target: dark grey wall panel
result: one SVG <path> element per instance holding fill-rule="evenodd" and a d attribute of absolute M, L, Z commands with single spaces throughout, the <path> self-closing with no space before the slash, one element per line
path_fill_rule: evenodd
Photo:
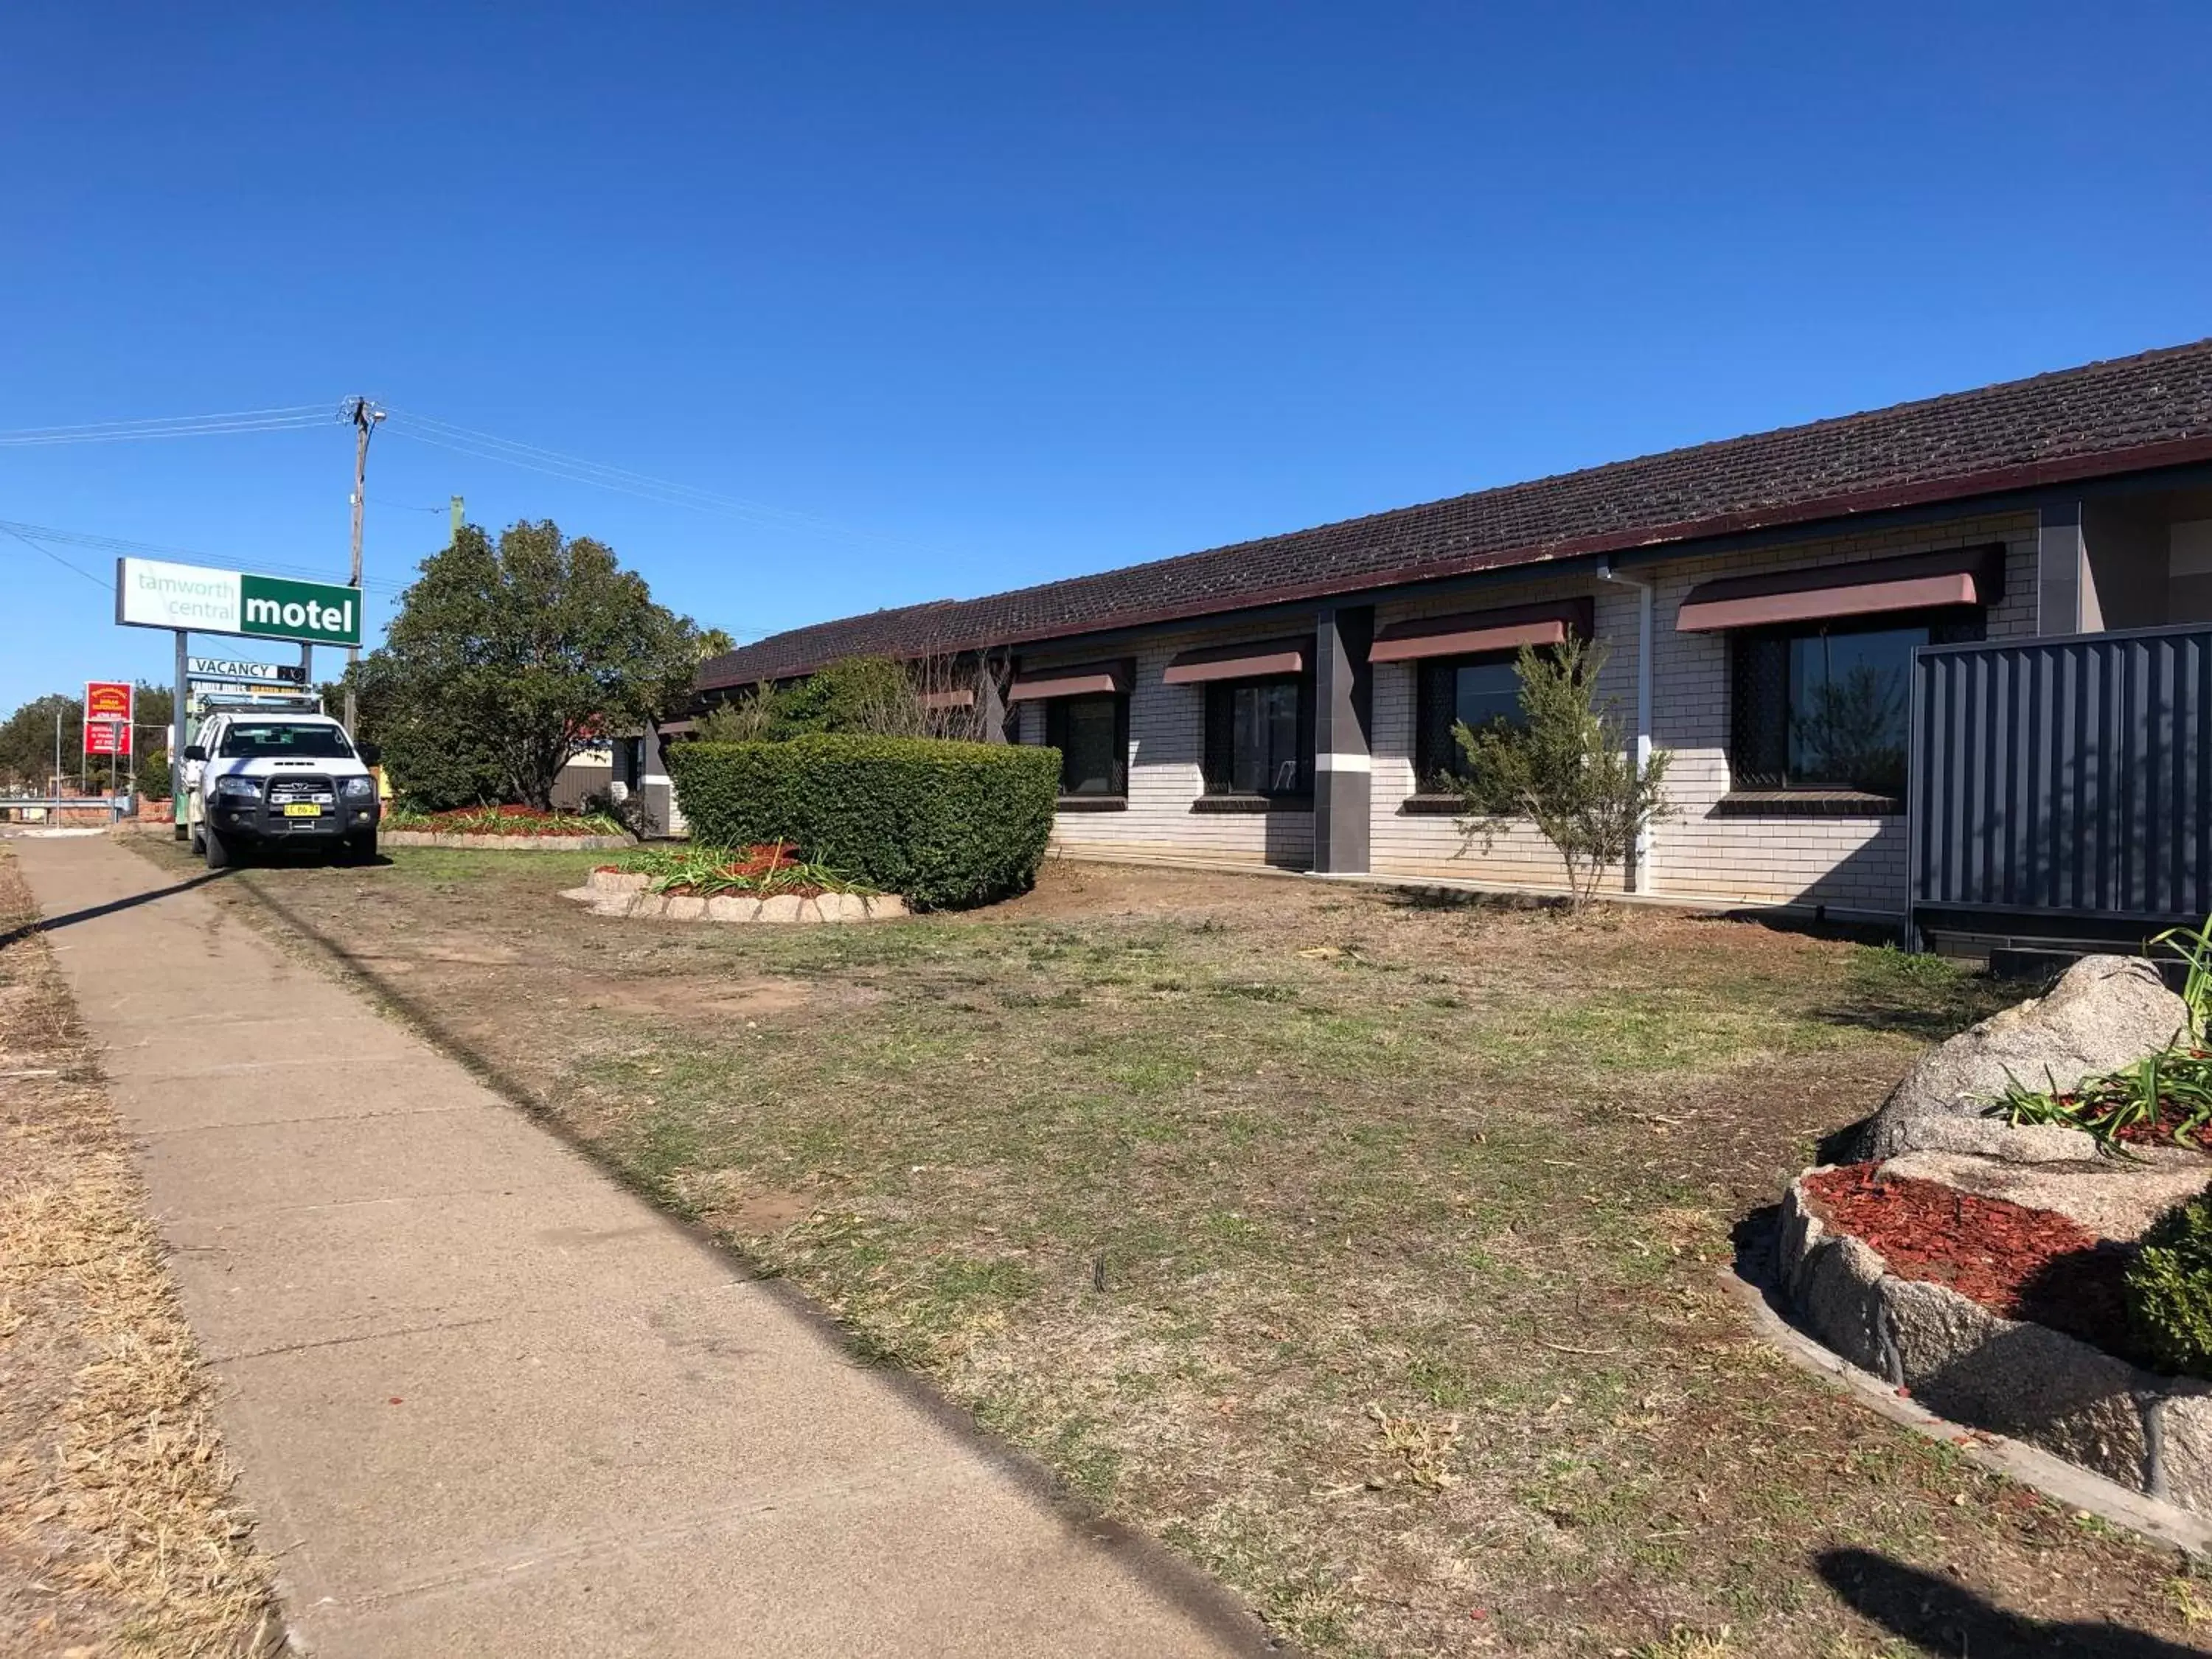
<path fill-rule="evenodd" d="M 2212 913 L 2212 627 L 2191 627 L 1923 649 L 1915 663 L 1910 823 L 1912 899 L 1917 909 L 1984 910 L 2162 922 Z"/>

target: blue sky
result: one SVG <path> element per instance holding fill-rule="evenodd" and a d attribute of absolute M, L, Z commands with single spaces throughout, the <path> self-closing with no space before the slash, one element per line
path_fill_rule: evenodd
<path fill-rule="evenodd" d="M 698 511 L 433 447 L 393 423 L 372 451 L 367 548 L 374 615 L 442 537 L 450 494 L 488 526 L 543 515 L 611 542 L 669 604 L 744 635 L 882 605 L 1013 586 L 2212 334 L 2212 8 L 2191 6 L 1474 7 L 1462 5 L 431 6 L 11 5 L 0 31 L 0 430 L 340 401 L 346 395 L 773 508 Z M 344 572 L 350 441 L 331 421 L 264 434 L 0 450 L 0 520 L 194 550 L 247 568 Z M 0 534 L 0 707 L 92 677 L 165 671 L 167 636 L 114 628 L 99 584 Z M 103 576 L 112 554 L 51 541 L 48 551 Z"/>

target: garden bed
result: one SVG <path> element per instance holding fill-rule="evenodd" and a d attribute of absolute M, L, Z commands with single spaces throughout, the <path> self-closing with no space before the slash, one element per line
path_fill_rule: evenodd
<path fill-rule="evenodd" d="M 611 850 L 632 848 L 637 843 L 617 820 L 601 813 L 545 812 L 518 805 L 463 809 L 432 813 L 387 811 L 382 820 L 380 840 L 392 846 L 423 846 L 507 850 L 565 851 Z"/>
<path fill-rule="evenodd" d="M 2133 1237 L 2177 1194 L 2202 1188 L 2212 1165 L 2188 1153 L 2136 1167 L 2108 1160 L 2014 1172 L 2001 1156 L 1916 1153 L 1883 1165 L 1824 1166 L 1802 1175 L 1785 1196 L 1778 1267 L 1785 1297 L 1813 1334 L 1842 1357 L 1965 1426 L 2012 1435 L 2131 1489 L 2212 1516 L 2212 1382 L 2155 1374 L 2134 1363 L 2122 1283 Z M 2051 1206 L 2029 1207 L 1972 1188 L 2031 1180 Z M 2126 1217 L 2100 1228 L 2084 1217 Z"/>
<path fill-rule="evenodd" d="M 435 847 L 525 853 L 612 851 L 636 845 L 628 835 L 514 835 L 435 832 L 405 830 L 386 830 L 380 834 L 380 845 L 392 847 Z"/>
<path fill-rule="evenodd" d="M 591 907 L 596 914 L 644 920 L 781 923 L 849 922 L 894 919 L 908 914 L 903 900 L 896 895 L 830 891 L 815 885 L 764 894 L 736 890 L 707 893 L 683 883 L 668 890 L 653 890 L 656 878 L 647 872 L 603 866 L 590 872 L 585 886 L 563 892 L 563 896 Z"/>
<path fill-rule="evenodd" d="M 2128 1253 L 2063 1214 L 1966 1192 L 1942 1182 L 1905 1176 L 1881 1176 L 1878 1164 L 1863 1164 L 1826 1170 L 1805 1177 L 1802 1186 L 1826 1225 L 1861 1240 L 1883 1258 L 1892 1273 L 1903 1279 L 1942 1285 L 2008 1320 L 2033 1322 L 2061 1330 L 2118 1357 L 2133 1358 L 2123 1287 Z"/>

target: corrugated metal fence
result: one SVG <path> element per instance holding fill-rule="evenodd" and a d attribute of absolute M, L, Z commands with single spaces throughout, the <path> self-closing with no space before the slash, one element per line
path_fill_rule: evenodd
<path fill-rule="evenodd" d="M 1913 681 L 1909 866 L 1916 925 L 1930 911 L 2015 916 L 2062 932 L 2067 921 L 2158 924 L 2203 918 L 2212 906 L 2212 626 L 2189 626 L 1998 644 L 1925 647 L 1917 653 Z"/>

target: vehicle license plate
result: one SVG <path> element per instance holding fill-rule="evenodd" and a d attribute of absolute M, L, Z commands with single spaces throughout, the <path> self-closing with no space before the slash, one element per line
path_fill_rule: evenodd
<path fill-rule="evenodd" d="M 286 804 L 283 808 L 283 815 L 289 817 L 313 817 L 320 816 L 320 807 L 313 802 L 297 802 Z"/>

